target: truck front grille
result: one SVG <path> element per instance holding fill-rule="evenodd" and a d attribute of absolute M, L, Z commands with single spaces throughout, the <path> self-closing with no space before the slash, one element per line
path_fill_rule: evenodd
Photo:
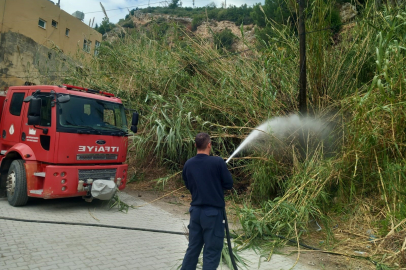
<path fill-rule="evenodd" d="M 78 154 L 77 156 L 77 160 L 117 160 L 118 156 L 117 154 Z"/>
<path fill-rule="evenodd" d="M 84 180 L 91 179 L 95 180 L 102 179 L 109 180 L 113 178 L 114 179 L 115 179 L 116 173 L 116 169 L 97 169 L 95 170 L 79 170 L 79 180 Z"/>

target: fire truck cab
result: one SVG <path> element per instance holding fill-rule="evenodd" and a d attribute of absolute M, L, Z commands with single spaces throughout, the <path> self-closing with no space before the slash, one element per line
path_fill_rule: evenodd
<path fill-rule="evenodd" d="M 47 199 L 81 196 L 88 200 L 95 198 L 110 200 L 117 188 L 121 190 L 125 187 L 127 179 L 127 167 L 126 160 L 128 141 L 128 130 L 125 109 L 120 99 L 109 93 L 69 85 L 59 86 L 39 85 L 37 86 L 20 86 L 10 87 L 5 95 L 0 95 L 0 191 L 7 194 L 8 202 L 14 206 L 21 206 L 26 204 L 29 197 L 35 197 Z M 138 114 L 134 112 L 130 130 L 137 132 Z"/>

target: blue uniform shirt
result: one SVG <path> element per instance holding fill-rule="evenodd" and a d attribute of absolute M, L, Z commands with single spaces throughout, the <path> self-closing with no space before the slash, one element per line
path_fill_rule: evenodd
<path fill-rule="evenodd" d="M 224 196 L 224 189 L 230 190 L 233 185 L 233 180 L 231 174 L 228 170 L 225 162 L 221 157 L 209 156 L 205 154 L 198 154 L 186 162 L 183 169 L 182 175 L 186 186 L 191 193 L 192 197 L 191 206 L 212 206 L 221 208 L 225 207 Z"/>

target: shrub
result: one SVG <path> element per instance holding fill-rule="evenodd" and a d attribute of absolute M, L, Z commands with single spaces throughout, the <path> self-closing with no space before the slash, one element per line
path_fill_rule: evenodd
<path fill-rule="evenodd" d="M 333 8 L 330 13 L 330 15 L 328 19 L 327 20 L 329 21 L 332 28 L 333 35 L 340 32 L 342 25 L 340 13 L 337 9 Z"/>
<path fill-rule="evenodd" d="M 218 33 L 214 33 L 213 37 L 215 46 L 220 49 L 224 49 L 228 51 L 230 51 L 236 37 L 232 32 L 230 29 L 227 28 L 222 31 Z"/>
<path fill-rule="evenodd" d="M 192 25 L 192 31 L 196 31 L 198 26 L 200 26 L 203 22 L 205 20 L 205 16 L 203 15 L 198 15 L 194 17 L 193 16 Z"/>
<path fill-rule="evenodd" d="M 127 28 L 135 28 L 135 25 L 132 19 L 131 18 L 123 24 L 122 23 L 122 27 Z"/>

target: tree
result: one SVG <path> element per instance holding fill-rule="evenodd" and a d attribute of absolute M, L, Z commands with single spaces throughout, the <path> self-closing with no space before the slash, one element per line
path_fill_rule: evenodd
<path fill-rule="evenodd" d="M 262 11 L 260 5 L 262 4 L 258 4 L 253 7 L 253 12 L 251 12 L 251 16 L 257 26 L 262 27 L 266 27 L 266 19 L 273 20 L 281 24 L 286 24 L 289 17 L 293 15 L 295 16 L 294 9 L 290 10 L 288 4 L 287 6 L 287 1 L 281 0 L 265 0 L 265 4 L 262 6 Z"/>
<path fill-rule="evenodd" d="M 179 0 L 172 0 L 171 5 L 170 3 L 168 7 L 171 9 L 174 9 L 178 7 L 179 3 Z"/>
<path fill-rule="evenodd" d="M 206 6 L 206 7 L 211 8 L 216 8 L 217 7 L 215 2 L 212 2 L 207 5 Z"/>
<path fill-rule="evenodd" d="M 109 19 L 106 17 L 105 17 L 102 22 L 101 24 L 96 30 L 103 35 L 104 34 L 112 30 L 115 26 L 115 24 L 109 22 Z"/>

